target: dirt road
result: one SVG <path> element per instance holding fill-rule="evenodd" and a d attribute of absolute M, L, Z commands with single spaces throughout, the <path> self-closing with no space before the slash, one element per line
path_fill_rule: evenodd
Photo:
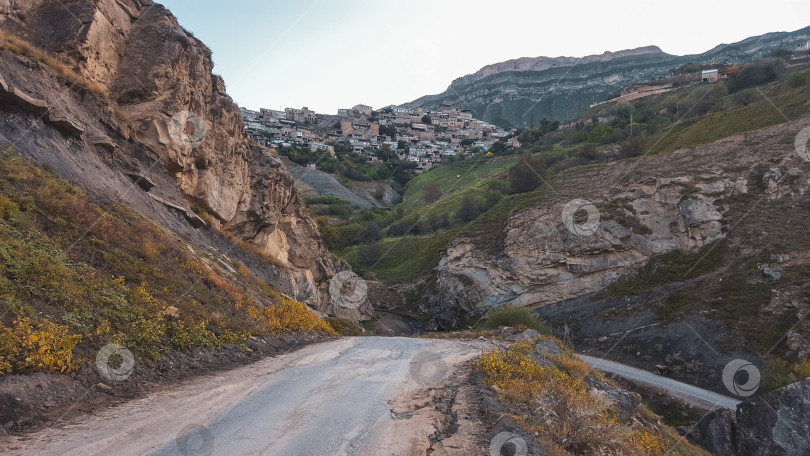
<path fill-rule="evenodd" d="M 213 376 L 195 379 L 160 392 L 69 423 L 62 423 L 31 435 L 11 437 L 0 441 L 3 455 L 232 455 L 422 455 L 432 446 L 434 454 L 471 455 L 486 452 L 475 445 L 476 423 L 465 408 L 464 388 L 459 388 L 463 362 L 480 353 L 486 342 L 366 337 L 341 339 L 309 346 L 298 351 Z M 437 435 L 450 436 L 437 442 Z"/>
<path fill-rule="evenodd" d="M 671 396 L 685 400 L 689 402 L 698 401 L 706 408 L 715 408 L 720 407 L 732 410 L 736 410 L 739 400 L 691 385 L 622 364 L 607 360 L 584 355 L 578 355 L 592 367 L 627 379 L 652 385 L 665 391 Z"/>

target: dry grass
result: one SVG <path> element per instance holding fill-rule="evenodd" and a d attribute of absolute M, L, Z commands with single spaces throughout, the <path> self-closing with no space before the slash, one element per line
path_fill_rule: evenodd
<path fill-rule="evenodd" d="M 201 347 L 221 348 L 224 343 L 242 345 L 248 335 L 301 330 L 320 330 L 332 334 L 333 329 L 314 315 L 302 304 L 286 299 L 270 286 L 239 274 L 225 277 L 204 263 L 181 242 L 154 224 L 120 206 L 99 207 L 76 187 L 31 163 L 9 148 L 0 148 L 0 375 L 45 371 L 65 371 L 93 362 L 97 349 L 112 342 L 121 344 L 144 358 L 157 359 L 167 350 Z M 165 313 L 168 306 L 177 308 L 179 312 Z M 259 311 L 254 305 L 272 310 Z"/>
<path fill-rule="evenodd" d="M 589 367 L 566 348 L 560 357 L 547 357 L 551 364 L 541 366 L 528 355 L 537 341 L 551 339 L 543 336 L 534 340 L 517 343 L 508 348 L 483 353 L 474 367 L 484 375 L 485 384 L 497 387 L 499 399 L 514 413 L 518 423 L 541 442 L 551 455 L 593 455 L 618 454 L 630 456 L 706 455 L 702 450 L 680 440 L 674 431 L 643 415 L 648 411 L 638 410 L 630 421 L 621 421 L 619 411 L 592 393 L 586 379 Z"/>
<path fill-rule="evenodd" d="M 7 51 L 24 56 L 34 61 L 43 63 L 52 69 L 61 76 L 74 84 L 78 84 L 98 95 L 106 98 L 109 94 L 107 88 L 97 83 L 88 80 L 76 72 L 68 65 L 52 56 L 47 52 L 39 48 L 17 36 L 8 32 L 0 32 L 0 50 Z"/>
<path fill-rule="evenodd" d="M 220 228 L 214 228 L 220 234 L 242 249 L 246 251 L 254 254 L 268 262 L 282 269 L 289 269 L 289 265 L 277 258 L 267 253 L 258 246 L 249 242 L 242 240 L 232 233 Z"/>

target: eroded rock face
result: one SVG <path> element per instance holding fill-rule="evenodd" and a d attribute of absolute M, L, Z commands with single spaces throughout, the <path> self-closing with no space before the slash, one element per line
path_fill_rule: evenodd
<path fill-rule="evenodd" d="M 810 454 L 810 423 L 807 419 L 810 414 L 810 379 L 806 379 L 770 393 L 742 402 L 736 412 L 720 411 L 715 412 L 703 419 L 694 432 L 686 435 L 693 441 L 719 456 L 802 456 Z"/>
<path fill-rule="evenodd" d="M 661 178 L 628 185 L 610 199 L 593 202 L 599 213 L 599 222 L 590 235 L 577 234 L 566 228 L 563 219 L 564 200 L 551 201 L 526 208 L 512 215 L 505 229 L 503 249 L 499 252 L 478 248 L 471 239 L 458 239 L 449 247 L 438 268 L 440 307 L 448 309 L 458 307 L 468 312 L 479 308 L 507 303 L 515 305 L 536 307 L 573 298 L 600 290 L 644 265 L 652 255 L 671 251 L 696 249 L 723 237 L 721 215 L 712 198 L 700 196 L 685 198 L 680 194 L 690 183 L 684 179 Z M 730 192 L 737 188 L 736 183 L 721 181 L 715 184 Z"/>
<path fill-rule="evenodd" d="M 358 318 L 372 311 L 367 303 L 358 308 L 346 309 L 335 305 L 328 293 L 328 282 L 336 272 L 348 269 L 348 265 L 332 256 L 322 244 L 316 225 L 306 211 L 281 160 L 248 140 L 245 134 L 240 112 L 226 92 L 224 81 L 212 73 L 211 50 L 181 27 L 174 16 L 162 6 L 149 0 L 34 0 L 28 1 L 0 0 L 0 27 L 50 52 L 81 76 L 84 86 L 109 94 L 110 110 L 117 114 L 94 112 L 99 106 L 83 106 L 87 112 L 54 97 L 43 96 L 50 106 L 62 105 L 70 117 L 59 120 L 64 128 L 88 124 L 95 136 L 92 140 L 114 153 L 128 153 L 124 143 L 145 145 L 157 163 L 141 163 L 141 173 L 148 179 L 161 182 L 154 172 L 169 173 L 177 189 L 157 188 L 151 191 L 172 204 L 187 208 L 189 202 L 203 206 L 215 219 L 215 224 L 241 240 L 252 244 L 283 270 L 291 294 L 318 309 L 347 318 Z M 33 96 L 39 88 L 32 82 L 26 91 Z M 182 197 L 173 199 L 166 195 L 178 190 Z M 119 135 L 117 144 L 108 137 Z"/>
<path fill-rule="evenodd" d="M 474 234 L 452 241 L 435 271 L 437 282 L 420 305 L 420 310 L 433 316 L 432 326 L 449 328 L 466 313 L 502 304 L 512 304 L 537 308 L 598 292 L 620 279 L 636 274 L 653 256 L 670 252 L 696 252 L 703 247 L 726 238 L 740 214 L 728 215 L 734 202 L 743 200 L 793 209 L 810 191 L 810 176 L 804 162 L 788 140 L 808 124 L 805 118 L 750 133 L 728 137 L 717 142 L 631 162 L 613 162 L 597 166 L 572 169 L 554 179 L 552 196 L 538 199 L 511 213 L 500 232 L 478 237 Z M 598 214 L 590 227 L 587 210 L 581 213 L 580 228 L 565 226 L 563 215 L 566 205 L 579 198 L 589 203 Z M 768 269 L 772 282 L 778 282 L 773 272 L 804 262 L 804 253 L 791 259 L 784 255 L 773 255 L 771 263 L 761 265 L 762 270 Z M 775 300 L 769 308 L 794 312 L 803 308 L 801 300 L 783 293 L 783 299 Z M 798 335 L 791 340 L 797 351 L 804 353 L 808 343 Z M 749 254 L 752 247 L 740 247 L 742 254 Z"/>

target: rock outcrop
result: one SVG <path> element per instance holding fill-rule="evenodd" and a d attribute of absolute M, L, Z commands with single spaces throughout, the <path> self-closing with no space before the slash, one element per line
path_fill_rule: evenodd
<path fill-rule="evenodd" d="M 432 327 L 452 327 L 463 314 L 503 304 L 509 304 L 536 308 L 577 298 L 600 291 L 622 278 L 632 277 L 654 256 L 670 252 L 694 252 L 727 236 L 732 226 L 725 215 L 734 198 L 774 201 L 799 201 L 810 189 L 806 167 L 791 146 L 780 143 L 780 138 L 791 137 L 805 124 L 802 120 L 759 131 L 756 146 L 748 135 L 733 136 L 713 144 L 677 151 L 666 156 L 648 157 L 638 162 L 616 162 L 598 166 L 571 169 L 554 180 L 554 196 L 542 198 L 515 211 L 506 220 L 497 241 L 491 235 L 481 238 L 471 235 L 452 240 L 436 269 L 436 285 L 421 304 L 422 311 L 434 316 Z"/>
<path fill-rule="evenodd" d="M 810 454 L 810 423 L 807 419 L 810 414 L 810 379 L 806 379 L 770 393 L 742 402 L 735 413 L 727 411 L 717 411 L 704 418 L 688 436 L 693 442 L 699 444 L 717 456 L 801 456 Z"/>
<path fill-rule="evenodd" d="M 226 92 L 223 79 L 212 74 L 211 51 L 182 27 L 166 8 L 150 0 L 35 0 L 24 2 L 0 0 L 0 28 L 54 56 L 56 62 L 39 63 L 7 51 L 0 54 L 3 100 L 14 100 L 14 109 L 36 116 L 32 129 L 16 128 L 23 119 L 8 118 L 0 132 L 25 154 L 51 165 L 55 171 L 87 188 L 108 195 L 115 188 L 137 211 L 152 210 L 150 205 L 123 188 L 134 184 L 124 174 L 141 176 L 140 182 L 149 182 L 150 198 L 175 211 L 195 226 L 201 223 L 190 207 L 203 208 L 215 227 L 250 245 L 270 259 L 279 270 L 270 274 L 276 286 L 319 310 L 354 319 L 370 312 L 369 304 L 350 309 L 338 307 L 328 294 L 329 279 L 349 266 L 332 256 L 322 243 L 316 225 L 306 212 L 283 162 L 270 151 L 248 141 L 238 109 Z M 81 160 L 103 169 L 111 179 L 98 183 L 105 175 L 76 164 Z M 56 128 L 63 138 L 39 127 L 41 120 Z M 176 232 L 184 231 L 168 221 L 163 225 Z M 40 144 L 29 144 L 31 137 L 41 135 Z M 40 152 L 50 146 L 51 154 Z"/>

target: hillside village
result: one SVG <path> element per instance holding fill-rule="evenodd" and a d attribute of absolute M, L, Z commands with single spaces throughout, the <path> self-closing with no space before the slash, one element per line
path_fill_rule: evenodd
<path fill-rule="evenodd" d="M 400 159 L 415 162 L 417 172 L 425 171 L 449 156 L 486 153 L 497 140 L 507 137 L 510 133 L 489 123 L 474 119 L 470 111 L 444 104 L 435 110 L 412 109 L 389 106 L 376 111 L 370 106 L 359 104 L 349 109 L 339 109 L 336 115 L 319 114 L 305 107 L 301 109 L 287 108 L 283 111 L 269 109 L 251 110 L 240 107 L 248 136 L 255 141 L 266 146 L 285 147 L 293 146 L 307 148 L 313 151 L 327 149 L 333 154 L 336 145 L 348 146 L 355 153 L 365 155 L 369 161 L 380 161 L 377 153 L 383 146 L 396 151 Z M 511 145 L 518 148 L 517 139 L 509 139 Z"/>

